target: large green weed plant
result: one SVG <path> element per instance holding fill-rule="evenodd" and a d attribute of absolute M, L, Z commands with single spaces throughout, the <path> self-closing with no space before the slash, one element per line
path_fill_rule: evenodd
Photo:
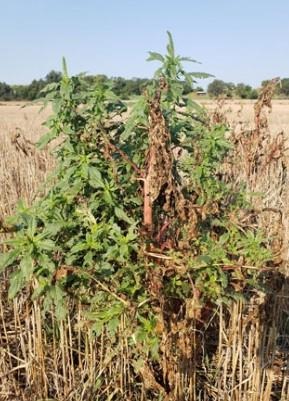
<path fill-rule="evenodd" d="M 211 125 L 204 109 L 183 94 L 184 82 L 193 85 L 194 79 L 208 76 L 201 73 L 186 73 L 182 63 L 196 61 L 176 56 L 170 33 L 166 55 L 150 53 L 149 60 L 161 63 L 153 81 L 131 110 L 115 96 L 107 83 L 87 86 L 81 76 L 69 77 L 64 63 L 62 80 L 47 87 L 45 91 L 46 101 L 52 103 L 53 113 L 46 123 L 48 131 L 39 142 L 40 148 L 59 137 L 54 153 L 59 164 L 53 174 L 53 184 L 46 195 L 29 208 L 20 202 L 17 212 L 9 221 L 16 231 L 15 235 L 7 241 L 9 251 L 1 256 L 1 269 L 11 270 L 9 297 L 14 298 L 22 291 L 28 291 L 32 300 L 38 299 L 43 307 L 43 313 L 53 310 L 59 320 L 63 319 L 73 299 L 85 305 L 85 316 L 95 334 L 99 335 L 104 330 L 115 342 L 121 316 L 126 315 L 128 337 L 135 361 L 158 360 L 163 352 L 161 345 L 165 332 L 168 337 L 172 317 L 188 322 L 193 319 L 203 322 L 207 315 L 203 311 L 246 295 L 256 288 L 259 271 L 271 257 L 261 233 L 253 226 L 242 225 L 239 221 L 239 212 L 248 207 L 244 192 L 235 190 L 221 179 L 220 166 L 231 148 L 225 125 Z M 152 111 L 153 103 L 169 137 L 164 148 L 171 167 L 170 172 L 154 171 L 164 177 L 169 173 L 171 191 L 168 196 L 168 186 L 162 184 L 155 198 L 151 202 L 153 221 L 149 229 L 143 225 L 145 183 L 152 147 Z M 149 168 L 158 168 L 156 163 Z"/>

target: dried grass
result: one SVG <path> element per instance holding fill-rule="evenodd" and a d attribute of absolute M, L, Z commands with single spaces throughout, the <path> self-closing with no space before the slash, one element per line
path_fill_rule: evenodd
<path fill-rule="evenodd" d="M 53 158 L 48 151 L 44 152 L 37 152 L 31 144 L 37 141 L 43 132 L 45 128 L 41 125 L 49 112 L 39 113 L 39 105 L 23 107 L 23 105 L 14 103 L 0 107 L 0 186 L 1 190 L 0 197 L 0 219 L 12 214 L 19 199 L 24 199 L 29 205 L 35 197 L 45 178 L 53 165 Z"/>

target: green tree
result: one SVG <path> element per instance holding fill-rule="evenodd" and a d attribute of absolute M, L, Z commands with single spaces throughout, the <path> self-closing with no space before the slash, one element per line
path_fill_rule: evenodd
<path fill-rule="evenodd" d="M 28 85 L 14 85 L 12 86 L 13 92 L 13 99 L 18 100 L 27 100 L 28 98 Z"/>
<path fill-rule="evenodd" d="M 270 82 L 270 80 L 264 80 L 261 82 L 261 86 L 263 87 L 267 86 Z"/>
<path fill-rule="evenodd" d="M 226 95 L 228 90 L 228 88 L 225 82 L 221 80 L 215 79 L 208 85 L 208 94 L 213 97 L 217 97 L 221 95 Z"/>
<path fill-rule="evenodd" d="M 281 81 L 280 86 L 278 88 L 279 93 L 287 97 L 289 97 L 289 78 L 283 78 Z"/>
<path fill-rule="evenodd" d="M 27 90 L 27 100 L 34 100 L 40 97 L 40 93 L 42 89 L 46 86 L 46 81 L 42 79 L 38 80 L 34 80 L 28 85 Z"/>
<path fill-rule="evenodd" d="M 236 95 L 242 99 L 257 99 L 258 97 L 258 92 L 249 85 L 247 85 L 243 83 L 240 83 L 236 85 L 235 91 Z"/>
<path fill-rule="evenodd" d="M 120 77 L 115 77 L 111 79 L 113 84 L 112 89 L 116 95 L 120 97 L 122 99 L 128 99 L 132 96 L 137 95 L 141 95 L 144 89 L 149 83 L 150 81 L 147 79 L 137 78 L 127 79 Z"/>
<path fill-rule="evenodd" d="M 13 90 L 11 86 L 4 82 L 0 82 L 0 100 L 6 101 L 14 99 L 13 98 Z"/>
<path fill-rule="evenodd" d="M 104 74 L 99 74 L 94 76 L 94 83 L 97 85 L 102 86 L 100 85 L 105 85 L 108 81 L 109 80 L 107 76 Z"/>
<path fill-rule="evenodd" d="M 232 98 L 234 96 L 235 88 L 235 84 L 231 82 L 225 82 L 225 84 L 227 88 L 226 93 L 227 97 Z"/>
<path fill-rule="evenodd" d="M 115 77 L 112 79 L 113 85 L 113 92 L 118 96 L 123 99 L 127 99 L 129 98 L 129 94 L 127 90 L 126 80 L 124 78 L 120 77 Z"/>
<path fill-rule="evenodd" d="M 62 73 L 61 72 L 52 70 L 45 76 L 45 83 L 47 83 L 47 84 L 60 82 L 62 77 Z"/>

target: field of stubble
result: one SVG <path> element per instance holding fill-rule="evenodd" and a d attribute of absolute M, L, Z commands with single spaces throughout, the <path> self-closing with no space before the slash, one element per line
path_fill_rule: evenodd
<path fill-rule="evenodd" d="M 0 219 L 12 213 L 18 200 L 23 199 L 30 203 L 37 194 L 37 190 L 43 182 L 48 172 L 53 167 L 53 158 L 48 151 L 38 152 L 30 152 L 27 156 L 13 141 L 17 132 L 33 143 L 38 139 L 45 130 L 43 123 L 48 116 L 50 112 L 49 108 L 41 112 L 41 106 L 36 104 L 27 104 L 11 102 L 0 104 L 0 189 Z M 235 129 L 248 129 L 253 127 L 254 123 L 254 101 L 241 101 L 233 100 L 226 102 L 223 108 L 230 123 Z M 274 100 L 272 110 L 269 116 L 270 131 L 274 134 L 283 131 L 289 135 L 289 100 Z M 215 102 L 207 100 L 199 101 L 211 111 L 217 106 Z"/>
<path fill-rule="evenodd" d="M 49 152 L 43 152 L 33 151 L 26 154 L 17 144 L 13 142 L 18 132 L 32 143 L 36 142 L 45 129 L 42 125 L 49 114 L 49 109 L 39 113 L 40 106 L 35 104 L 24 107 L 24 103 L 18 103 L 10 102 L 8 103 L 0 103 L 0 208 L 0 221 L 8 215 L 12 213 L 19 199 L 23 199 L 30 204 L 36 195 L 41 182 L 42 183 L 53 164 L 53 159 Z"/>

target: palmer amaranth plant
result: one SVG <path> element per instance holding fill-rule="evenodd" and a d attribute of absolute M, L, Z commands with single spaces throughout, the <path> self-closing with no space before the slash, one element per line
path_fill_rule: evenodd
<path fill-rule="evenodd" d="M 182 63 L 195 60 L 176 56 L 171 35 L 168 34 L 167 54 L 150 53 L 149 59 L 161 63 L 151 84 L 129 112 L 128 118 L 123 118 L 128 109 L 112 92 L 106 83 L 90 87 L 79 77 L 69 77 L 64 63 L 62 81 L 46 87 L 46 99 L 53 105 L 53 115 L 47 120 L 48 132 L 39 142 L 40 148 L 60 136 L 55 152 L 58 164 L 54 174 L 53 184 L 46 195 L 30 207 L 20 204 L 16 213 L 5 225 L 16 233 L 7 241 L 8 251 L 1 256 L 1 268 L 10 273 L 9 299 L 13 300 L 14 320 L 9 319 L 9 309 L 1 302 L 1 332 L 0 393 L 3 400 L 37 400 L 44 399 L 80 401 L 105 400 L 257 400 L 268 401 L 274 379 L 262 379 L 264 367 L 260 351 L 261 326 L 258 306 L 254 307 L 264 297 L 269 276 L 279 261 L 271 250 L 271 241 L 265 237 L 242 184 L 236 186 L 236 174 L 224 170 L 234 150 L 226 125 L 212 124 L 204 109 L 183 94 L 184 82 L 192 85 L 194 78 L 207 77 L 202 73 L 186 73 Z M 276 391 L 287 391 L 286 384 L 281 389 L 275 384 Z"/>

